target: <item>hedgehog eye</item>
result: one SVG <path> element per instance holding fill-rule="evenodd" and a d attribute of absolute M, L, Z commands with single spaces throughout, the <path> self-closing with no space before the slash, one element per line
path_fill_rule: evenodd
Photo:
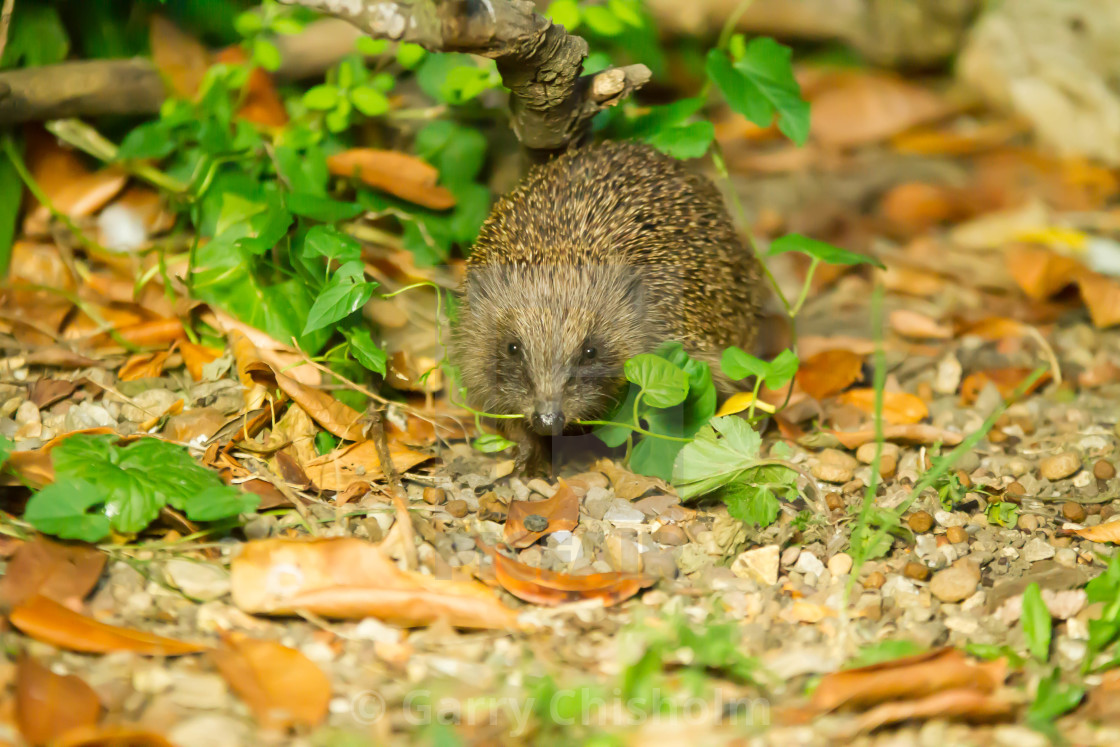
<path fill-rule="evenodd" d="M 597 348 L 591 345 L 584 345 L 582 352 L 582 356 L 585 361 L 589 361 L 595 358 L 597 354 Z"/>
<path fill-rule="evenodd" d="M 521 355 L 521 345 L 517 342 L 510 342 L 507 346 L 507 353 L 511 356 L 515 357 Z"/>

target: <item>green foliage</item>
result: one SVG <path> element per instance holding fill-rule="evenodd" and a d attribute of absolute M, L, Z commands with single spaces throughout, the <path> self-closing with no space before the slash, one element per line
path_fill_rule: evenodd
<path fill-rule="evenodd" d="M 1060 737 L 1053 723 L 1054 719 L 1074 709 L 1082 700 L 1086 690 L 1082 686 L 1062 683 L 1060 669 L 1054 668 L 1049 675 L 1039 681 L 1034 699 L 1027 711 L 1027 722 L 1032 728 L 1049 735 L 1057 741 Z"/>
<path fill-rule="evenodd" d="M 799 85 L 793 75 L 791 50 L 769 38 L 761 37 L 744 44 L 736 43 L 733 51 L 739 53 L 734 61 L 722 50 L 712 50 L 707 57 L 707 72 L 726 99 L 731 108 L 759 126 L 768 127 L 777 116 L 779 130 L 797 144 L 802 145 L 807 141 L 809 133 L 809 104 L 802 99 Z"/>
<path fill-rule="evenodd" d="M 473 447 L 478 450 L 485 453 L 493 453 L 505 450 L 515 445 L 513 441 L 509 440 L 498 434 L 482 434 L 473 441 Z"/>
<path fill-rule="evenodd" d="M 770 256 L 793 251 L 804 253 L 816 261 L 839 265 L 849 265 L 868 264 L 882 268 L 883 264 L 875 258 L 865 255 L 858 254 L 841 249 L 829 243 L 813 239 L 795 233 L 778 238 L 771 243 L 769 251 Z"/>
<path fill-rule="evenodd" d="M 851 669 L 864 667 L 887 662 L 921 653 L 927 649 L 909 640 L 903 639 L 889 639 L 863 646 L 855 657 L 845 663 L 844 669 Z"/>
<path fill-rule="evenodd" d="M 212 521 L 255 510 L 259 502 L 258 497 L 224 485 L 216 473 L 197 464 L 184 447 L 152 438 L 142 438 L 126 446 L 116 446 L 114 436 L 79 435 L 69 437 L 50 452 L 56 481 L 31 497 L 27 505 L 23 518 L 41 531 L 64 538 L 96 542 L 108 536 L 111 530 L 123 534 L 135 534 L 147 527 L 165 505 L 180 510 L 192 521 Z"/>
<path fill-rule="evenodd" d="M 1088 651 L 1085 658 L 1085 671 L 1094 666 L 1096 657 L 1120 638 L 1120 554 L 1114 554 L 1109 560 L 1106 570 L 1088 583 L 1086 587 L 1087 600 L 1089 604 L 1101 603 L 1103 605 L 1099 616 L 1089 621 L 1089 636 Z"/>
<path fill-rule="evenodd" d="M 0 277 L 6 277 L 11 257 L 23 191 L 23 183 L 11 159 L 6 157 L 0 160 Z M 23 149 L 9 139 L 4 144 L 20 151 Z"/>
<path fill-rule="evenodd" d="M 70 39 L 57 9 L 51 5 L 36 3 L 20 3 L 13 12 L 7 40 L 0 63 L 0 68 L 30 67 L 54 64 L 66 60 L 70 47 Z"/>
<path fill-rule="evenodd" d="M 1051 615 L 1041 596 L 1040 588 L 1037 583 L 1031 583 L 1024 592 L 1022 599 L 1021 625 L 1031 654 L 1037 661 L 1044 662 L 1048 660 L 1051 640 L 1052 626 Z"/>
<path fill-rule="evenodd" d="M 1016 527 L 1019 511 L 1019 507 L 1015 503 L 1000 501 L 995 501 L 988 504 L 985 513 L 989 523 L 1009 528 Z"/>
<path fill-rule="evenodd" d="M 733 346 L 725 350 L 721 359 L 721 371 L 731 379 L 737 381 L 753 376 L 770 390 L 777 391 L 787 386 L 797 372 L 799 361 L 795 353 L 790 350 L 784 350 L 770 362 L 766 362 Z"/>

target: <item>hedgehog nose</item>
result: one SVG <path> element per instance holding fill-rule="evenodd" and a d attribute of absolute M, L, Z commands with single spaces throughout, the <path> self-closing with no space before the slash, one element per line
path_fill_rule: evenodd
<path fill-rule="evenodd" d="M 530 419 L 532 427 L 539 435 L 558 435 L 562 429 L 564 418 L 558 403 L 546 403 L 536 407 Z"/>

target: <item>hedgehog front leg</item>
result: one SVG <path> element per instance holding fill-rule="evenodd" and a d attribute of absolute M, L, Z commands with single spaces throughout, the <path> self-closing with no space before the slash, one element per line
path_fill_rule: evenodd
<path fill-rule="evenodd" d="M 518 474 L 527 475 L 545 475 L 551 477 L 553 473 L 553 466 L 551 456 L 551 450 L 546 440 L 532 431 L 524 419 L 503 419 L 499 427 L 507 438 L 517 444 L 518 453 L 515 462 L 515 470 Z"/>

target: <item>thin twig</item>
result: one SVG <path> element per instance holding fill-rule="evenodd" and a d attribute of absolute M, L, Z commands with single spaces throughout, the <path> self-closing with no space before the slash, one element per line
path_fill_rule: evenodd
<path fill-rule="evenodd" d="M 395 465 L 392 460 L 382 413 L 379 407 L 371 405 L 368 409 L 370 423 L 369 431 L 376 448 L 383 473 L 388 483 L 391 497 L 396 512 L 397 524 L 400 528 L 400 539 L 407 568 L 412 571 L 418 569 L 418 557 L 410 515 L 408 509 L 407 496 Z"/>
<path fill-rule="evenodd" d="M 7 42 L 10 25 L 14 7 L 14 0 L 4 0 L 3 8 L 0 11 L 0 58 L 2 58 Z"/>

